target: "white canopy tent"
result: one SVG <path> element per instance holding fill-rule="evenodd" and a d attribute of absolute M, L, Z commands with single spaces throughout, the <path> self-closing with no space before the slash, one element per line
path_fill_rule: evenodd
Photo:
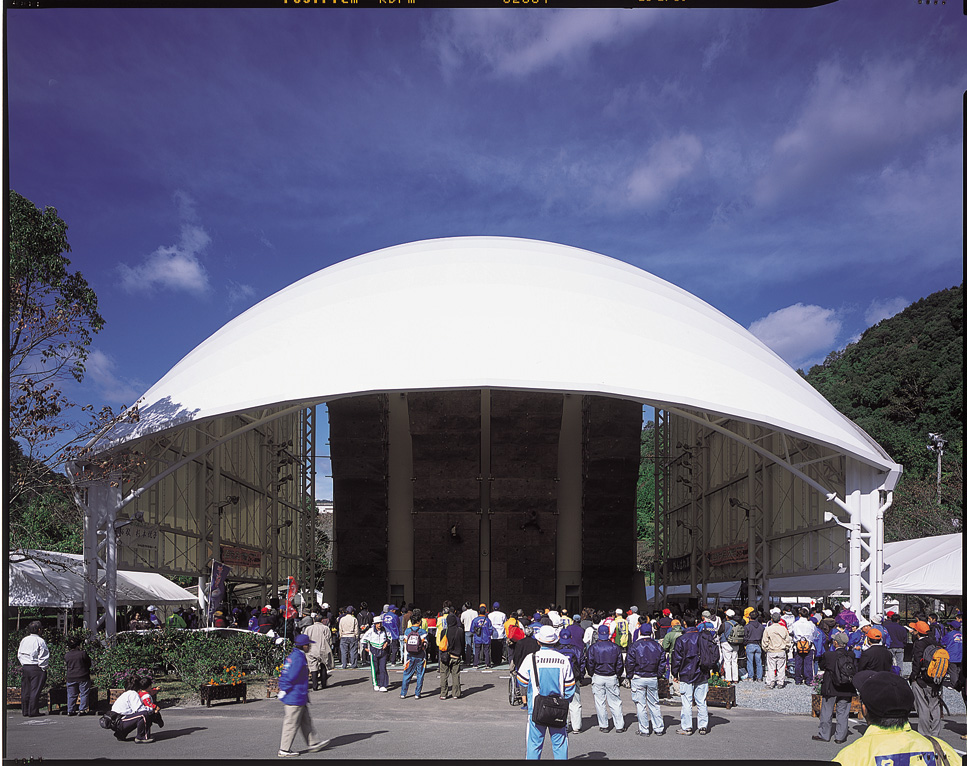
<path fill-rule="evenodd" d="M 884 562 L 883 589 L 885 593 L 894 594 L 948 596 L 963 595 L 963 535 L 958 533 L 889 543 L 884 544 Z M 827 594 L 846 593 L 849 589 L 849 574 L 845 571 L 837 574 L 803 574 L 787 577 L 774 577 L 770 579 L 770 592 L 774 594 Z"/>
<path fill-rule="evenodd" d="M 8 605 L 69 609 L 83 607 L 85 578 L 83 556 L 40 550 L 11 551 L 8 566 Z M 198 600 L 189 592 L 158 573 L 117 571 L 117 604 L 133 605 L 194 603 Z M 22 554 L 28 557 L 18 561 Z"/>

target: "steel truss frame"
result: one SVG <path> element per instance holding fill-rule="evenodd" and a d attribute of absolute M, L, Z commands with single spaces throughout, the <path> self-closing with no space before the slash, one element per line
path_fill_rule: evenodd
<path fill-rule="evenodd" d="M 263 584 L 263 591 L 276 591 L 280 567 L 299 576 L 301 585 L 309 584 L 315 567 L 315 405 L 300 405 L 261 410 L 185 425 L 100 454 L 97 459 L 117 457 L 118 463 L 127 466 L 127 476 L 117 471 L 106 476 L 88 463 L 72 463 L 67 468 L 76 501 L 84 513 L 85 626 L 92 631 L 103 628 L 110 637 L 116 633 L 118 565 L 135 570 L 199 576 L 199 602 L 204 607 L 204 587 L 212 558 L 220 558 L 223 540 L 258 554 L 261 561 L 258 574 L 240 573 L 231 579 Z M 159 550 L 154 556 L 118 546 L 117 529 L 134 521 L 152 523 L 158 530 Z M 144 459 L 130 460 L 133 449 Z M 126 487 L 135 487 L 123 496 Z"/>
<path fill-rule="evenodd" d="M 776 429 L 723 416 L 668 406 L 655 411 L 656 497 L 655 530 L 656 552 L 656 605 L 665 606 L 668 585 L 683 583 L 684 570 L 670 571 L 668 561 L 681 563 L 687 555 L 691 595 L 707 602 L 707 583 L 745 578 L 750 604 L 769 600 L 769 578 L 774 575 L 808 572 L 820 573 L 842 571 L 847 558 L 852 606 L 869 615 L 882 610 L 883 515 L 890 506 L 897 475 L 873 468 L 835 450 Z M 711 567 L 708 553 L 745 545 L 747 559 Z M 848 522 L 841 521 L 838 512 L 845 512 Z"/>

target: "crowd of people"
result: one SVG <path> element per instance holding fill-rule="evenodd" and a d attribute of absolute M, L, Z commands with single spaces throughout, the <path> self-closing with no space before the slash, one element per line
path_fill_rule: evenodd
<path fill-rule="evenodd" d="M 558 695 L 567 702 L 566 724 L 555 728 L 528 720 L 527 757 L 539 759 L 545 738 L 549 738 L 555 757 L 567 757 L 567 737 L 582 731 L 580 685 L 590 683 L 599 731 L 620 733 L 627 729 L 620 689 L 629 688 L 637 712 L 635 734 L 663 736 L 665 729 L 659 706 L 659 678 L 669 683 L 669 692 L 682 702 L 677 735 L 709 734 L 707 699 L 710 675 L 717 674 L 728 683 L 762 683 L 766 689 L 818 682 L 822 702 L 817 740 L 847 743 L 849 704 L 860 688 L 870 674 L 889 673 L 897 682 L 880 679 L 868 686 L 870 690 L 903 686 L 919 718 L 918 733 L 931 738 L 939 733 L 943 688 L 953 688 L 963 693 L 961 615 L 945 624 L 934 614 L 919 614 L 905 625 L 895 613 L 860 620 L 847 603 L 824 608 L 771 609 L 766 615 L 751 606 L 740 615 L 733 610 L 674 610 L 670 607 L 645 616 L 635 607 L 605 611 L 586 609 L 575 615 L 556 605 L 531 612 L 501 610 L 500 603 L 456 606 L 447 601 L 435 615 L 414 607 L 387 604 L 376 614 L 362 601 L 358 610 L 349 605 L 333 613 L 326 603 L 308 617 L 329 629 L 321 641 L 334 665 L 336 646 L 342 668 L 369 667 L 374 692 L 388 692 L 387 666 L 405 666 L 401 698 L 415 681 L 415 697 L 421 697 L 427 663 L 437 661 L 440 678 L 440 699 L 460 699 L 462 667 L 491 668 L 506 661 L 532 714 L 536 695 Z M 933 657 L 946 657 L 948 664 L 941 680 L 929 672 Z M 911 672 L 903 678 L 904 646 L 912 643 Z M 886 716 L 888 730 L 899 718 Z M 302 621 L 296 620 L 293 630 L 303 630 Z M 878 703 L 870 703 L 875 719 Z"/>
<path fill-rule="evenodd" d="M 567 757 L 568 736 L 582 732 L 581 685 L 590 685 L 599 731 L 621 733 L 628 728 L 621 700 L 621 688 L 628 688 L 637 713 L 634 731 L 638 736 L 663 736 L 665 728 L 659 705 L 659 681 L 681 702 L 678 735 L 709 734 L 707 699 L 710 675 L 717 674 L 728 684 L 759 683 L 779 691 L 787 684 L 818 684 L 821 703 L 816 740 L 847 744 L 850 703 L 858 694 L 870 724 L 862 738 L 842 750 L 857 764 L 875 747 L 916 748 L 929 741 L 938 754 L 944 687 L 964 693 L 961 613 L 945 623 L 935 614 L 919 614 L 904 622 L 893 611 L 866 621 L 855 614 L 847 602 L 830 607 L 772 608 L 767 614 L 748 606 L 741 615 L 732 609 L 665 609 L 643 615 L 636 606 L 603 611 L 588 608 L 573 614 L 558 605 L 532 611 L 502 611 L 500 603 L 456 606 L 447 600 L 435 614 L 415 607 L 386 604 L 376 613 L 364 602 L 333 610 L 325 603 L 287 617 L 276 598 L 264 606 L 238 607 L 219 615 L 223 626 L 294 638 L 294 650 L 285 661 L 279 681 L 279 698 L 286 707 L 280 756 L 291 756 L 294 736 L 301 731 L 312 751 L 329 743 L 317 739 L 307 707 L 309 690 L 325 689 L 330 670 L 368 667 L 374 692 L 389 692 L 388 666 L 404 666 L 400 697 L 405 699 L 412 684 L 417 700 L 423 695 L 427 665 L 437 662 L 441 700 L 462 698 L 461 671 L 465 666 L 484 669 L 507 663 L 528 713 L 526 757 L 539 758 L 546 738 L 555 757 Z M 120 740 L 137 728 L 136 742 L 152 742 L 150 726 L 164 724 L 147 691 L 151 679 L 136 679 L 113 707 L 114 731 Z M 18 651 L 24 677 L 24 716 L 36 715 L 35 692 L 43 685 L 45 646 L 37 624 L 32 624 Z M 69 715 L 86 710 L 90 669 L 74 646 L 68 658 Z M 567 708 L 560 725 L 544 724 L 542 701 L 547 696 Z M 916 733 L 907 718 L 914 708 L 919 719 Z M 904 657 L 908 643 L 911 663 L 904 674 Z"/>

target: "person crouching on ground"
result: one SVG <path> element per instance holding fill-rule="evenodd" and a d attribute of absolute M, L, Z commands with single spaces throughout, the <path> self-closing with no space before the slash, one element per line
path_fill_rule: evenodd
<path fill-rule="evenodd" d="M 391 639 L 389 635 L 383 628 L 383 615 L 378 615 L 373 618 L 373 623 L 371 627 L 362 638 L 363 645 L 369 650 L 371 673 L 374 691 L 381 692 L 387 692 L 389 682 L 387 666 L 391 644 Z"/>
<path fill-rule="evenodd" d="M 150 728 L 154 718 L 154 712 L 143 701 L 138 691 L 139 679 L 135 677 L 129 677 L 125 684 L 125 690 L 118 698 L 112 707 L 112 712 L 121 716 L 114 730 L 114 736 L 119 741 L 125 741 L 128 734 L 136 728 L 137 733 L 134 741 L 139 744 L 150 743 L 155 741 L 151 736 Z"/>
<path fill-rule="evenodd" d="M 876 763 L 940 763 L 944 760 L 937 753 L 942 753 L 950 764 L 960 762 L 960 756 L 955 749 L 945 742 L 913 731 L 908 721 L 910 712 L 916 702 L 909 682 L 891 671 L 860 671 L 855 674 L 853 682 L 860 697 L 863 716 L 869 725 L 862 737 L 842 749 L 833 759 L 843 766 L 863 766 Z"/>
<path fill-rule="evenodd" d="M 301 731 L 306 740 L 309 752 L 316 752 L 324 748 L 330 740 L 314 741 L 316 736 L 308 706 L 309 702 L 309 672 L 306 654 L 313 641 L 305 634 L 301 634 L 295 637 L 293 650 L 285 660 L 279 678 L 279 691 L 277 697 L 283 704 L 283 722 L 279 757 L 299 756 L 299 751 L 291 750 L 297 732 Z"/>

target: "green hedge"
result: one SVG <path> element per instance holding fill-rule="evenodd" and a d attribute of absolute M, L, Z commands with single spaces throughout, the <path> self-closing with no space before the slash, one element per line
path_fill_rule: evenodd
<path fill-rule="evenodd" d="M 203 684 L 225 667 L 235 666 L 250 675 L 269 676 L 293 648 L 289 638 L 278 644 L 272 639 L 249 632 L 233 632 L 223 635 L 207 632 L 163 628 L 139 633 L 120 633 L 113 642 L 108 642 L 103 634 L 92 636 L 85 630 L 79 629 L 66 634 L 48 630 L 40 632 L 51 650 L 47 681 L 49 686 L 56 687 L 65 685 L 65 668 L 66 638 L 76 634 L 84 640 L 83 647 L 92 658 L 92 678 L 97 688 L 121 688 L 128 674 L 157 676 L 171 671 L 183 682 L 192 686 Z M 26 629 L 9 634 L 6 664 L 8 686 L 21 686 L 21 668 L 16 656 L 20 641 L 27 633 Z"/>

